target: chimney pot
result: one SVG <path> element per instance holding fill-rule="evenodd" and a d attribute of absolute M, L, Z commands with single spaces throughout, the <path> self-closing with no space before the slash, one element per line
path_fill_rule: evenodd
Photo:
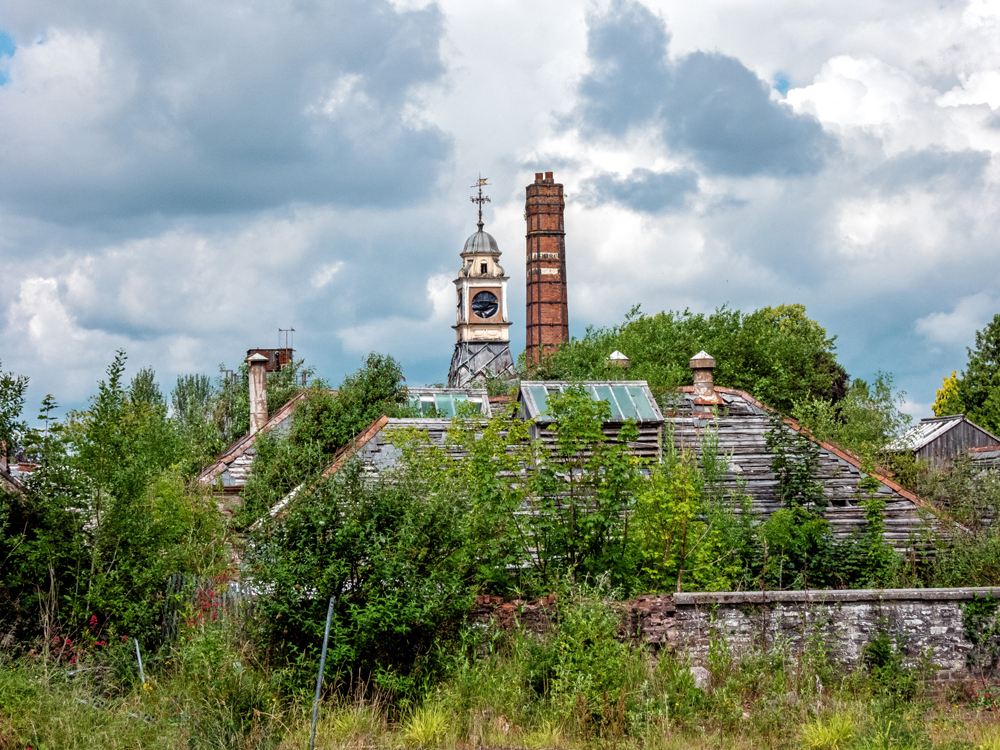
<path fill-rule="evenodd" d="M 628 357 L 616 349 L 607 359 L 605 362 L 605 367 L 615 367 L 630 368 L 630 361 Z"/>
<path fill-rule="evenodd" d="M 543 173 L 535 173 L 535 183 L 539 183 L 543 182 Z"/>
<path fill-rule="evenodd" d="M 708 353 L 702 350 L 689 360 L 689 365 L 693 371 L 694 377 L 694 395 L 696 400 L 715 399 L 713 371 L 717 361 Z"/>
<path fill-rule="evenodd" d="M 553 172 L 545 172 L 545 181 L 550 183 L 554 182 Z"/>
<path fill-rule="evenodd" d="M 250 434 L 254 434 L 261 429 L 268 419 L 266 384 L 268 357 L 260 353 L 256 353 L 247 358 L 249 370 L 250 430 Z"/>

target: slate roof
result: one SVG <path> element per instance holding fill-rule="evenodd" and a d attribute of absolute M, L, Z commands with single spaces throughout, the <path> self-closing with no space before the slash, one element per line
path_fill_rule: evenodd
<path fill-rule="evenodd" d="M 781 506 L 774 494 L 777 483 L 771 468 L 772 455 L 767 450 L 765 435 L 777 413 L 744 391 L 715 386 L 719 415 L 710 417 L 695 401 L 693 386 L 679 388 L 680 401 L 664 417 L 644 381 L 610 381 L 585 383 L 594 399 L 613 397 L 618 420 L 632 414 L 647 421 L 646 428 L 659 430 L 668 422 L 676 444 L 700 446 L 703 432 L 711 421 L 717 431 L 720 448 L 731 460 L 724 484 L 753 495 L 754 510 L 766 516 Z M 865 473 L 858 457 L 832 443 L 818 440 L 793 419 L 783 418 L 784 426 L 816 443 L 820 449 L 819 477 L 830 504 L 824 513 L 837 536 L 846 536 L 865 527 L 864 509 L 860 504 L 859 481 L 869 475 L 879 482 L 877 493 L 885 502 L 885 539 L 899 550 L 907 550 L 925 526 L 919 511 L 932 506 L 880 472 Z M 359 456 L 373 473 L 392 465 L 399 453 L 391 442 L 391 432 L 412 427 L 428 435 L 432 444 L 445 447 L 449 419 L 392 419 L 382 416 L 339 452 L 323 472 L 322 477 L 332 476 L 353 457 Z M 522 416 L 543 415 L 545 399 L 549 393 L 565 390 L 566 382 L 523 381 L 521 391 Z M 295 496 L 318 483 L 320 478 L 296 488 L 269 512 L 272 517 L 281 517 Z M 461 445 L 447 448 L 461 453 Z"/>
<path fill-rule="evenodd" d="M 9 492 L 15 492 L 22 495 L 24 491 L 24 485 L 10 472 L 4 469 L 0 469 L 0 489 Z"/>
<path fill-rule="evenodd" d="M 341 449 L 318 477 L 296 487 L 269 511 L 270 517 L 281 517 L 290 502 L 299 494 L 313 487 L 324 479 L 334 475 L 353 457 L 358 456 L 373 473 L 392 467 L 400 451 L 391 444 L 391 433 L 412 428 L 427 435 L 432 445 L 448 448 L 450 452 L 459 453 L 463 450 L 457 445 L 446 446 L 447 432 L 452 420 L 445 418 L 391 418 L 383 415 L 365 429 L 350 443 Z"/>

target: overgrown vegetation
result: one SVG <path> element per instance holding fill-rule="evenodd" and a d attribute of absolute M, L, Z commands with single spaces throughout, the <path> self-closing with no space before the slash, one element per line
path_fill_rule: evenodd
<path fill-rule="evenodd" d="M 778 509 L 765 518 L 753 514 L 753 488 L 728 483 L 731 462 L 710 422 L 695 450 L 664 436 L 662 461 L 639 460 L 627 447 L 639 437 L 636 424 L 605 430 L 609 407 L 573 384 L 550 398 L 541 441 L 509 410 L 488 420 L 468 409 L 452 421 L 444 446 L 405 428 L 391 431 L 391 462 L 375 475 L 353 460 L 324 478 L 332 459 L 379 416 L 412 416 L 400 367 L 391 357 L 373 354 L 334 391 L 299 362 L 267 376 L 270 414 L 294 397 L 303 398 L 286 428 L 257 436 L 251 478 L 234 513 L 194 479 L 199 470 L 248 428 L 246 368 L 222 377 L 182 376 L 167 398 L 148 369 L 127 377 L 125 353 L 119 352 L 86 408 L 57 419 L 58 402 L 47 395 L 33 427 L 24 416 L 27 380 L 0 372 L 0 432 L 10 453 L 36 464 L 22 491 L 0 497 L 0 747 L 126 746 L 288 748 L 303 746 L 328 602 L 334 603 L 319 746 L 453 746 L 463 743 L 543 747 L 610 746 L 930 747 L 956 712 L 922 692 L 922 674 L 896 633 L 873 632 L 858 671 L 848 675 L 835 666 L 819 641 L 797 654 L 772 641 L 762 653 L 737 655 L 714 633 L 708 660 L 713 684 L 697 689 L 683 654 L 650 654 L 624 643 L 614 600 L 645 592 L 1000 584 L 1000 479 L 960 459 L 946 472 L 911 466 L 903 478 L 956 522 L 948 536 L 926 533 L 935 555 L 904 560 L 883 540 L 885 503 L 873 478 L 862 479 L 855 499 L 867 522 L 854 536 L 835 536 L 823 513 L 828 503 L 816 445 L 774 419 L 767 434 Z M 686 375 L 689 355 L 704 347 L 720 360 L 716 381 L 750 391 L 801 420 L 816 436 L 859 452 L 865 473 L 888 463 L 885 445 L 907 425 L 889 377 L 848 383 L 825 331 L 794 306 L 741 313 L 633 315 L 619 328 L 597 331 L 555 353 L 533 376 L 607 378 L 603 357 L 617 347 L 633 359 L 629 378 L 648 378 L 663 402 Z M 553 627 L 542 633 L 471 626 L 466 616 L 480 593 L 514 598 L 558 594 Z M 997 658 L 995 602 L 975 601 L 964 612 L 980 661 Z M 960 729 L 972 744 L 988 739 L 978 718 Z M 989 707 L 985 688 L 952 705 Z M 135 646 L 144 654 L 145 685 L 136 671 Z M 295 491 L 276 518 L 266 512 Z"/>
<path fill-rule="evenodd" d="M 711 683 L 697 686 L 684 656 L 665 652 L 654 661 L 646 651 L 626 647 L 615 634 L 620 615 L 604 599 L 613 592 L 602 586 L 564 589 L 552 627 L 544 631 L 461 629 L 435 685 L 404 702 L 394 701 L 375 684 L 364 680 L 329 685 L 321 705 L 317 748 L 403 747 L 654 748 L 963 748 L 994 750 L 1000 737 L 990 685 L 969 684 L 967 698 L 926 689 L 918 665 L 908 666 L 900 657 L 900 643 L 887 631 L 876 632 L 866 648 L 862 669 L 846 675 L 838 671 L 821 639 L 812 639 L 802 652 L 778 644 L 735 660 L 723 638 L 715 637 L 709 657 Z M 68 647 L 16 658 L 0 657 L 0 740 L 4 747 L 32 748 L 223 747 L 284 750 L 307 747 L 312 696 L 288 686 L 250 643 L 221 618 L 212 618 L 205 609 L 190 604 L 180 637 L 170 647 L 145 659 L 145 684 L 140 679 L 132 643 L 89 640 Z"/>
<path fill-rule="evenodd" d="M 848 378 L 835 356 L 835 337 L 828 337 L 825 329 L 807 317 L 803 305 L 785 305 L 744 313 L 723 307 L 708 315 L 674 311 L 644 315 L 637 306 L 630 311 L 622 325 L 608 328 L 589 328 L 584 338 L 567 343 L 531 370 L 533 379 L 608 379 L 607 355 L 618 349 L 631 359 L 628 378 L 646 380 L 657 396 L 668 397 L 676 386 L 692 384 L 689 359 L 703 348 L 718 361 L 715 375 L 717 383 L 744 390 L 784 413 L 791 413 L 795 405 L 812 399 L 835 403 L 845 396 Z"/>

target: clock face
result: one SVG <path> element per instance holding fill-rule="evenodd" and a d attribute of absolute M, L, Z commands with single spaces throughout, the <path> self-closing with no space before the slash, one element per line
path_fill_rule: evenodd
<path fill-rule="evenodd" d="M 498 312 L 499 306 L 498 298 L 492 293 L 488 291 L 480 291 L 471 299 L 471 309 L 480 319 L 487 319 L 492 317 Z"/>

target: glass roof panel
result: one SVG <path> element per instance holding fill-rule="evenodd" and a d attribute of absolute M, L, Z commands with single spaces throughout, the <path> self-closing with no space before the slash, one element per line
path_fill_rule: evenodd
<path fill-rule="evenodd" d="M 650 403 L 645 391 L 641 386 L 627 386 L 627 387 L 637 410 L 638 418 L 642 421 L 647 421 L 649 422 L 658 421 L 658 418 Z"/>
<path fill-rule="evenodd" d="M 610 386 L 606 385 L 596 385 L 592 387 L 596 394 L 597 399 L 607 402 L 610 407 L 611 419 L 614 421 L 620 421 L 627 417 L 627 413 L 623 416 L 622 408 L 619 406 Z M 624 406 L 628 403 L 626 399 Z"/>
<path fill-rule="evenodd" d="M 455 416 L 455 408 L 451 394 L 435 394 L 435 404 L 440 415 L 440 416 L 450 418 Z"/>
<path fill-rule="evenodd" d="M 528 386 L 528 389 L 531 394 L 534 401 L 537 412 L 534 414 L 529 415 L 529 417 L 535 417 L 547 412 L 547 389 L 543 386 Z"/>

